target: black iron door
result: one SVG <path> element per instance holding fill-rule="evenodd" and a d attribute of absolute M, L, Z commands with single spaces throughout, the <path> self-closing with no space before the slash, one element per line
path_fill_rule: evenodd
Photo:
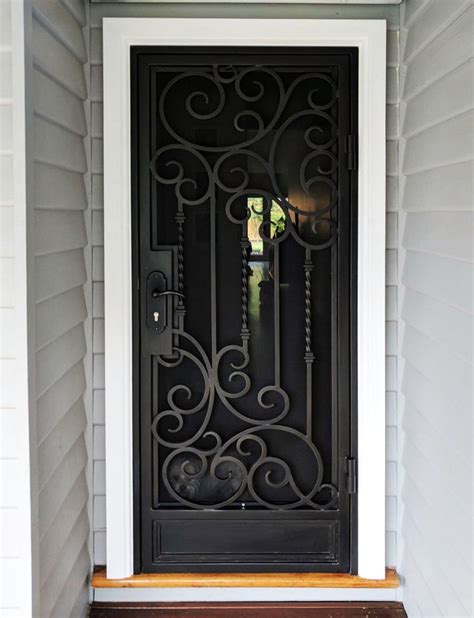
<path fill-rule="evenodd" d="M 132 77 L 134 318 L 135 484 L 136 569 L 143 571 L 348 571 L 354 568 L 354 515 L 356 236 L 356 182 L 354 149 L 357 118 L 357 53 L 354 49 L 212 48 L 133 48 Z"/>

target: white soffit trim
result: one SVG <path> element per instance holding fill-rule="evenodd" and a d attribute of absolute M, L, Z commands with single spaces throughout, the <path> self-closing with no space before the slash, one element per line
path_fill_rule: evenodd
<path fill-rule="evenodd" d="M 109 578 L 123 578 L 133 574 L 133 462 L 132 439 L 132 335 L 130 121 L 130 46 L 135 45 L 196 45 L 354 47 L 359 48 L 359 179 L 358 202 L 358 456 L 359 476 L 358 499 L 358 573 L 365 578 L 383 579 L 385 575 L 385 130 L 386 25 L 384 20 L 180 19 L 168 18 L 105 18 L 103 22 L 104 42 L 104 205 L 105 247 L 105 351 L 107 534 L 107 569 Z"/>

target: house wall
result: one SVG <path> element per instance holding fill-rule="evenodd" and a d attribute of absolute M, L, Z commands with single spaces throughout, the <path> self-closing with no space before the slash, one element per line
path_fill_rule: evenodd
<path fill-rule="evenodd" d="M 102 17 L 245 17 L 386 19 L 389 30 L 388 36 L 387 149 L 388 158 L 387 171 L 387 316 L 386 338 L 387 342 L 387 423 L 386 504 L 387 508 L 386 559 L 388 565 L 396 565 L 397 544 L 396 535 L 397 505 L 397 288 L 398 133 L 399 6 L 330 6 L 277 4 L 270 5 L 178 4 L 110 4 L 91 4 L 90 26 L 91 63 L 91 127 L 92 149 L 91 176 L 92 198 L 92 234 L 93 252 L 92 265 L 93 287 L 93 359 L 94 491 L 93 521 L 94 531 L 94 564 L 105 564 L 105 492 L 104 359 L 103 260 L 103 211 L 102 57 Z"/>
<path fill-rule="evenodd" d="M 403 470 L 401 534 L 403 545 L 400 570 L 404 580 L 404 602 L 410 616 L 471 616 L 474 612 L 472 596 L 473 498 L 472 458 L 473 416 L 472 361 L 473 345 L 473 211 L 472 188 L 474 144 L 473 125 L 473 55 L 474 9 L 470 0 L 410 0 L 403 11 L 402 30 L 403 49 L 402 132 L 402 256 L 401 283 L 403 288 L 401 352 L 404 444 L 401 457 Z"/>
<path fill-rule="evenodd" d="M 38 559 L 40 616 L 47 618 L 85 615 L 89 595 L 88 584 L 90 557 L 88 548 L 89 534 L 86 431 L 87 417 L 85 409 L 86 379 L 85 359 L 87 346 L 85 327 L 87 317 L 86 294 L 87 270 L 85 249 L 88 242 L 85 216 L 88 208 L 87 108 L 87 83 L 85 67 L 87 60 L 87 39 L 83 29 L 87 21 L 84 2 L 80 0 L 32 0 L 32 140 L 33 182 L 32 200 L 34 280 L 32 286 L 35 319 L 34 332 L 36 420 L 37 493 L 38 519 Z"/>

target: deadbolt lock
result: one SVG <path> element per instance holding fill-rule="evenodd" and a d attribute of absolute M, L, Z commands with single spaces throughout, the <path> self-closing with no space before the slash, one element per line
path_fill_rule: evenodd
<path fill-rule="evenodd" d="M 168 306 L 167 297 L 161 295 L 166 291 L 168 286 L 168 282 L 167 278 L 163 272 L 157 270 L 150 273 L 147 278 L 146 287 L 146 319 L 149 330 L 156 334 L 160 334 L 166 331 L 168 319 Z"/>

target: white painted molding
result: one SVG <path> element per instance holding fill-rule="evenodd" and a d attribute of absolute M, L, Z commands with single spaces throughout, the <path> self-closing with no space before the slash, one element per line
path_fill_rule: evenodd
<path fill-rule="evenodd" d="M 246 3 L 252 4 L 256 3 L 269 4 L 307 4 L 320 5 L 329 4 L 372 5 L 376 4 L 383 5 L 400 5 L 404 0 L 245 0 Z M 131 4 L 136 3 L 152 3 L 156 4 L 169 2 L 171 0 L 90 0 L 93 4 L 122 2 Z M 208 3 L 226 3 L 235 2 L 235 0 L 207 0 Z M 173 0 L 174 3 L 185 4 L 192 4 L 196 0 Z"/>
<path fill-rule="evenodd" d="M 132 348 L 130 138 L 130 46 L 137 45 L 328 46 L 346 46 L 359 48 L 359 207 L 358 294 L 358 440 L 359 456 L 358 523 L 358 572 L 363 577 L 381 579 L 385 577 L 385 125 L 386 25 L 384 20 L 326 20 L 105 18 L 103 22 L 104 42 L 104 204 L 105 248 L 105 360 L 107 527 L 107 569 L 109 578 L 127 577 L 133 573 L 133 469 L 132 436 Z"/>
<path fill-rule="evenodd" d="M 9 531 L 18 537 L 18 554 L 8 567 L 13 578 L 4 578 L 0 572 L 0 579 L 17 584 L 19 589 L 15 592 L 19 605 L 11 610 L 11 615 L 34 616 L 39 615 L 39 564 L 37 455 L 36 422 L 35 363 L 34 344 L 35 340 L 34 251 L 32 200 L 34 179 L 32 122 L 33 118 L 32 95 L 33 72 L 31 43 L 32 33 L 32 13 L 31 0 L 20 2 L 10 0 L 12 92 L 12 126 L 14 242 L 15 352 L 15 370 L 13 382 L 16 420 L 13 433 L 3 437 L 4 441 L 16 444 L 17 460 L 17 475 L 14 480 L 16 503 L 16 530 Z M 2 609 L 9 614 L 9 609 Z"/>

